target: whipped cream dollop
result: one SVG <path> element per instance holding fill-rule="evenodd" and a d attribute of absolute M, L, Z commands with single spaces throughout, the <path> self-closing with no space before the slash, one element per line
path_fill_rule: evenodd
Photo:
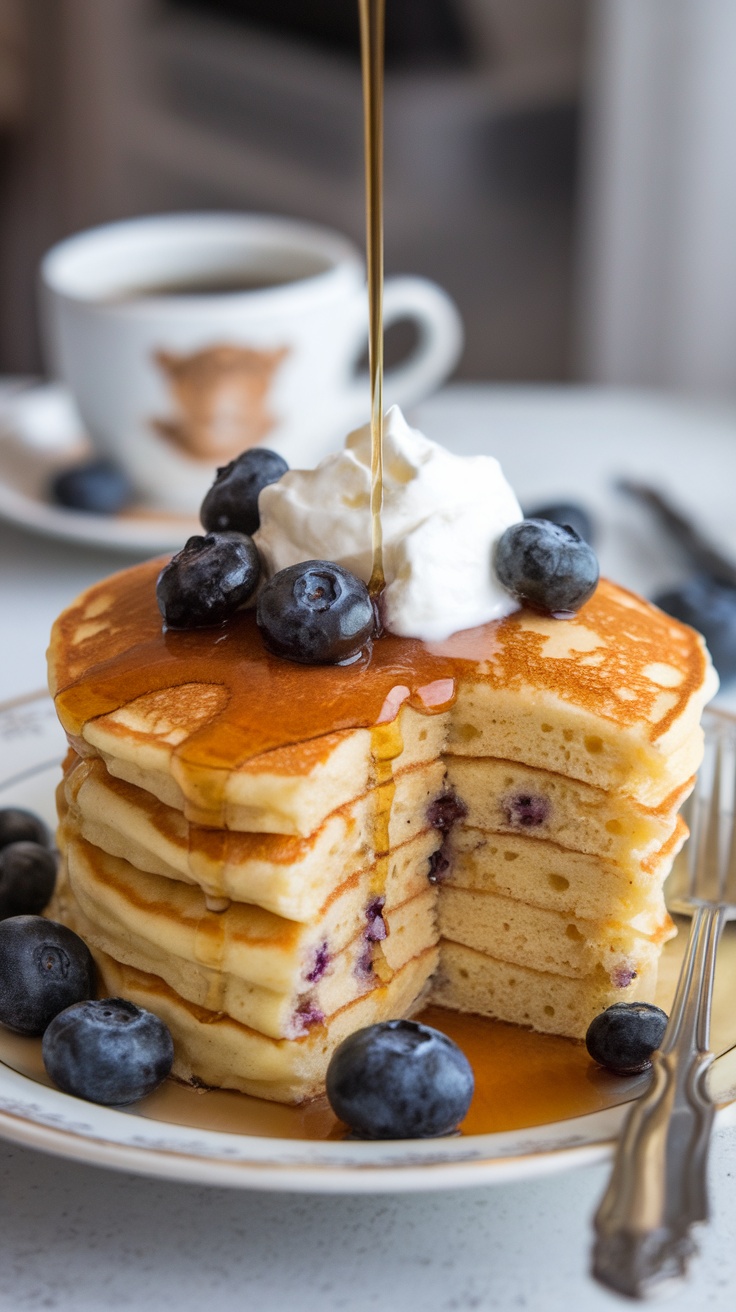
<path fill-rule="evenodd" d="M 431 641 L 443 640 L 451 634 L 510 614 L 519 606 L 496 578 L 493 567 L 494 544 L 508 527 L 522 519 L 521 508 L 496 459 L 486 455 L 460 457 L 409 426 L 396 405 L 387 412 L 384 423 L 384 487 L 382 516 L 385 588 L 380 602 L 384 626 L 395 634 Z M 269 577 L 285 567 L 312 559 L 325 559 L 343 565 L 367 583 L 372 569 L 370 499 L 371 477 L 371 445 L 370 424 L 349 434 L 343 450 L 327 457 L 312 471 L 291 470 L 261 492 L 259 500 L 260 528 L 254 536 Z"/>

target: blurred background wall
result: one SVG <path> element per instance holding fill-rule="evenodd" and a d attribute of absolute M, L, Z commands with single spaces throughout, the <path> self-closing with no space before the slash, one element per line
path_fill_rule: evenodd
<path fill-rule="evenodd" d="M 10 93 L 0 127 L 0 372 L 39 367 L 32 299 L 34 269 L 43 250 L 58 237 L 84 226 L 135 213 L 198 208 L 250 209 L 300 215 L 344 230 L 363 246 L 363 158 L 357 0 L 0 0 L 3 61 L 22 88 Z M 456 298 L 467 324 L 467 347 L 461 371 L 468 377 L 557 378 L 570 373 L 575 160 L 585 21 L 585 0 L 388 0 L 386 119 L 386 271 L 422 273 L 437 279 Z"/>
<path fill-rule="evenodd" d="M 589 33 L 586 104 L 587 140 L 580 197 L 581 247 L 577 333 L 579 366 L 586 375 L 605 381 L 663 386 L 698 392 L 736 394 L 736 3 L 732 0 L 597 0 Z"/>
<path fill-rule="evenodd" d="M 506 380 L 593 380 L 736 391 L 736 154 L 734 147 L 736 0 L 388 0 L 386 120 L 386 271 L 424 273 L 444 285 L 459 303 L 468 330 L 462 377 Z M 300 215 L 341 229 L 363 243 L 363 161 L 356 0 L 0 0 L 0 372 L 39 369 L 33 295 L 35 267 L 46 246 L 76 228 L 136 213 L 199 208 L 250 209 Z"/>

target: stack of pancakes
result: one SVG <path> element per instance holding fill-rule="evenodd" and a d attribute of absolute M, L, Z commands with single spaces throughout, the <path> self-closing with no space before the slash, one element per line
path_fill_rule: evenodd
<path fill-rule="evenodd" d="M 250 612 L 239 613 L 221 629 L 163 634 L 155 600 L 156 561 L 92 587 L 56 622 L 50 650 L 51 687 L 72 748 L 58 798 L 64 871 L 51 914 L 76 928 L 96 954 L 105 989 L 150 1007 L 171 1025 L 180 1077 L 295 1102 L 322 1090 L 329 1054 L 348 1032 L 377 1020 L 409 1014 L 428 1001 L 580 1038 L 593 1016 L 613 1001 L 652 996 L 660 947 L 671 931 L 661 886 L 687 830 L 676 815 L 702 755 L 700 713 L 716 682 L 700 637 L 624 590 L 605 582 L 573 621 L 550 620 L 524 611 L 434 645 L 385 635 L 364 662 L 347 668 L 298 666 L 266 653 Z"/>

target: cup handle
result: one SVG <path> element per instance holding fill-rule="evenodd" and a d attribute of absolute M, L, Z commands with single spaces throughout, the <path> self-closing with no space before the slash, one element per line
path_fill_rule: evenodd
<path fill-rule="evenodd" d="M 384 374 L 384 409 L 395 403 L 404 407 L 411 406 L 429 394 L 450 375 L 460 356 L 464 338 L 462 321 L 458 310 L 449 295 L 433 282 L 419 277 L 401 276 L 386 280 L 384 288 L 384 324 L 386 328 L 400 319 L 409 319 L 417 325 L 419 338 L 416 348 L 408 358 Z M 370 403 L 366 377 L 364 373 L 349 385 L 337 422 L 340 435 L 356 424 L 368 422 L 370 415 Z M 363 290 L 357 303 L 356 339 L 353 360 L 364 349 L 367 337 L 367 311 L 366 294 Z"/>
<path fill-rule="evenodd" d="M 399 365 L 384 374 L 384 396 L 386 408 L 393 403 L 409 407 L 424 398 L 449 376 L 460 358 L 464 341 L 463 325 L 458 309 L 447 293 L 436 284 L 423 278 L 404 276 L 387 280 L 384 290 L 384 327 L 402 319 L 414 320 L 420 334 L 415 352 Z"/>

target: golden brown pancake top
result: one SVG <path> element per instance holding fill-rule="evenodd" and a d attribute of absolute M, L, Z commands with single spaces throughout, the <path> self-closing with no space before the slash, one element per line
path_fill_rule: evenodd
<path fill-rule="evenodd" d="M 155 582 L 164 561 L 154 560 L 117 574 L 89 589 L 59 617 L 52 631 L 49 674 L 60 720 L 73 740 L 79 741 L 85 724 L 148 694 L 147 715 L 158 706 L 167 719 L 181 726 L 183 742 L 177 753 L 192 765 L 230 770 L 243 768 L 262 753 L 277 751 L 269 767 L 308 771 L 326 754 L 323 737 L 393 719 L 403 699 L 429 713 L 449 707 L 461 683 L 486 682 L 492 689 L 543 692 L 622 727 L 640 726 L 653 743 L 676 721 L 706 677 L 707 657 L 700 635 L 633 594 L 605 580 L 573 620 L 556 620 L 525 610 L 433 644 L 387 634 L 374 642 L 372 650 L 352 666 L 304 666 L 272 655 L 264 648 L 252 610 L 240 611 L 220 627 L 185 631 L 165 630 L 156 602 Z"/>

